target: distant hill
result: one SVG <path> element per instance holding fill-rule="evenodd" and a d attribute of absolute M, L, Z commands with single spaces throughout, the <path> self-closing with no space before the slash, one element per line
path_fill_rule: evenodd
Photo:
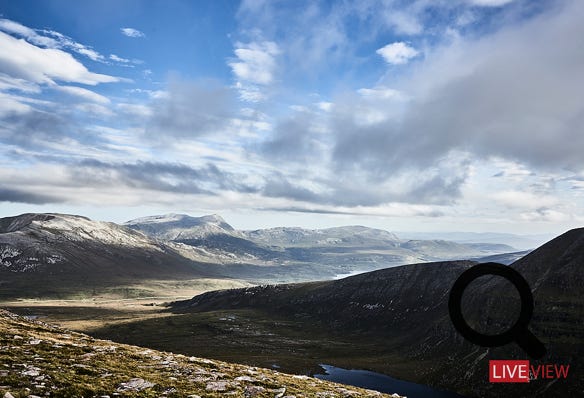
<path fill-rule="evenodd" d="M 163 279 L 230 278 L 255 283 L 296 282 L 336 278 L 340 275 L 362 272 L 404 264 L 445 260 L 464 259 L 515 251 L 510 247 L 499 244 L 465 244 L 436 240 L 402 240 L 391 232 L 359 226 L 340 227 L 317 230 L 284 227 L 252 231 L 238 231 L 217 215 L 196 217 L 180 214 L 152 216 L 130 221 L 123 225 L 96 221 L 80 216 L 60 214 L 31 214 L 0 218 L 0 296 L 9 297 L 63 297 L 74 292 L 93 295 L 100 287 L 125 285 L 144 280 Z"/>
<path fill-rule="evenodd" d="M 517 251 L 513 247 L 498 243 L 484 243 L 476 242 L 466 244 L 442 240 L 405 240 L 388 231 L 360 226 L 349 226 L 320 229 L 308 229 L 296 227 L 281 227 L 248 231 L 235 229 L 218 215 L 195 217 L 178 214 L 166 214 L 128 221 L 124 225 L 158 239 L 171 240 L 219 256 L 231 256 L 233 261 L 222 261 L 221 272 L 234 277 L 263 282 L 288 282 L 335 278 L 339 275 L 372 270 L 404 264 L 432 261 L 466 259 Z"/>
<path fill-rule="evenodd" d="M 505 244 L 520 250 L 530 250 L 540 246 L 544 243 L 553 238 L 553 234 L 520 235 L 508 233 L 503 233 L 483 232 L 479 233 L 475 232 L 398 232 L 398 235 L 404 239 L 427 240 L 434 240 L 438 239 L 452 241 L 465 244 L 475 243 Z"/>
<path fill-rule="evenodd" d="M 471 260 L 479 262 L 495 262 L 507 265 L 511 264 L 530 253 L 532 250 L 524 250 L 526 251 L 513 252 L 493 255 L 481 257 L 471 258 Z"/>
<path fill-rule="evenodd" d="M 249 231 L 243 231 L 243 234 L 250 240 L 268 245 L 285 247 L 322 246 L 353 246 L 366 245 L 371 246 L 378 245 L 381 247 L 396 247 L 400 240 L 395 234 L 384 230 L 369 228 L 361 226 L 348 226 L 344 227 L 339 227 L 323 229 L 308 229 L 300 228 L 282 227 Z"/>
<path fill-rule="evenodd" d="M 60 214 L 24 214 L 19 216 L 0 219 L 0 296 L 24 297 L 59 296 L 81 291 L 90 292 L 94 288 L 138 281 L 146 279 L 189 278 L 218 276 L 211 268 L 188 259 L 171 246 L 125 227 L 112 223 L 92 221 L 84 217 Z"/>
<path fill-rule="evenodd" d="M 199 217 L 193 217 L 183 214 L 168 214 L 166 215 L 151 216 L 132 220 L 124 223 L 123 225 L 130 228 L 144 233 L 147 235 L 164 240 L 179 240 L 198 239 L 213 235 L 221 234 L 239 236 L 235 229 L 228 224 L 218 215 L 211 215 Z"/>

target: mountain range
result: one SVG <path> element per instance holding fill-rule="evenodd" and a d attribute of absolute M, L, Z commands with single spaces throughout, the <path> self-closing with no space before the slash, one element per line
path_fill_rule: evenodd
<path fill-rule="evenodd" d="M 113 286 L 145 279 L 172 279 L 212 277 L 218 275 L 202 263 L 195 262 L 187 258 L 175 247 L 114 223 L 92 221 L 85 217 L 59 214 L 24 214 L 19 216 L 0 219 L 0 297 L 27 297 L 60 296 L 83 290 L 85 291 L 104 286 Z"/>
<path fill-rule="evenodd" d="M 282 227 L 254 230 L 236 230 L 217 215 L 199 217 L 177 214 L 170 214 L 127 221 L 124 225 L 153 237 L 159 238 L 204 249 L 215 254 L 231 254 L 234 260 L 229 268 L 221 267 L 222 271 L 231 276 L 247 279 L 253 278 L 257 281 L 283 282 L 332 278 L 337 275 L 370 270 L 409 263 L 488 256 L 516 252 L 514 248 L 506 244 L 473 242 L 463 243 L 440 240 L 418 240 L 400 239 L 396 234 L 383 230 L 357 226 L 349 226 L 320 229 L 309 229 L 294 227 Z M 272 267 L 265 278 L 265 269 L 253 269 L 250 265 L 285 265 L 286 268 L 276 269 Z M 239 266 L 233 266 L 237 261 Z"/>
<path fill-rule="evenodd" d="M 211 291 L 173 304 L 150 319 L 137 319 L 92 329 L 93 336 L 184 354 L 213 358 L 303 374 L 317 374 L 328 364 L 348 369 L 366 369 L 474 397 L 578 396 L 584 391 L 582 379 L 584 301 L 581 294 L 584 278 L 580 268 L 584 260 L 584 229 L 571 230 L 528 254 L 499 243 L 462 243 L 438 240 L 405 240 L 390 232 L 357 226 L 312 230 L 297 228 L 275 228 L 253 231 L 235 230 L 218 215 L 197 217 L 176 214 L 141 218 L 121 225 L 90 220 L 80 216 L 57 214 L 25 214 L 0 219 L 0 298 L 66 297 L 106 286 L 117 286 L 143 280 L 190 281 L 215 278 L 229 280 L 236 278 L 257 282 L 306 281 L 312 282 L 261 285 L 237 289 Z M 536 307 L 529 328 L 546 346 L 548 355 L 532 364 L 570 364 L 570 379 L 557 381 L 535 380 L 527 385 L 496 385 L 488 383 L 488 360 L 493 359 L 525 359 L 525 353 L 514 344 L 486 349 L 467 342 L 454 329 L 448 316 L 447 303 L 449 291 L 458 276 L 487 256 L 499 256 L 525 277 L 533 292 Z M 465 292 L 463 310 L 468 321 L 476 329 L 490 334 L 502 332 L 516 317 L 520 304 L 514 288 L 498 277 L 483 277 L 472 283 Z M 341 272 L 369 271 L 350 277 L 331 281 Z"/>
<path fill-rule="evenodd" d="M 176 214 L 147 217 L 126 222 L 122 225 L 108 222 L 93 221 L 81 216 L 58 214 L 31 214 L 0 219 L 0 277 L 1 295 L 6 297 L 23 295 L 64 297 L 68 294 L 80 291 L 90 292 L 96 289 L 144 280 L 160 279 L 164 280 L 208 278 L 247 280 L 256 283 L 269 283 L 331 279 L 340 274 L 360 272 L 408 263 L 458 258 L 471 258 L 516 251 L 511 247 L 501 244 L 459 243 L 436 240 L 402 240 L 390 232 L 358 226 L 341 227 L 318 230 L 295 228 L 278 228 L 250 231 L 236 230 L 217 215 L 198 217 Z"/>

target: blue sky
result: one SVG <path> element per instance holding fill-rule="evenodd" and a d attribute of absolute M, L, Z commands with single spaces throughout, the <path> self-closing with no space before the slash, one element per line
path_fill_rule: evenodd
<path fill-rule="evenodd" d="M 584 223 L 584 100 L 583 2 L 566 0 L 534 1 L 511 0 L 313 1 L 0 1 L 0 217 L 33 211 L 77 213 L 98 219 L 118 221 L 156 213 L 185 212 L 194 215 L 218 213 L 240 229 L 285 225 L 312 227 L 359 224 L 391 230 L 545 232 L 557 233 Z"/>

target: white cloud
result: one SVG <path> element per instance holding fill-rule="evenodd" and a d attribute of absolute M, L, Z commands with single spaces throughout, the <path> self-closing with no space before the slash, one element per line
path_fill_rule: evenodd
<path fill-rule="evenodd" d="M 46 38 L 52 40 L 57 44 L 47 46 L 53 48 L 62 49 L 64 48 L 69 49 L 77 53 L 85 56 L 96 62 L 107 63 L 107 59 L 100 53 L 89 46 L 84 45 L 75 41 L 69 37 L 62 34 L 53 30 L 42 30 L 43 33 L 52 37 L 53 38 Z M 35 45 L 35 42 L 31 40 Z"/>
<path fill-rule="evenodd" d="M 262 101 L 266 99 L 266 95 L 262 91 L 257 85 L 249 84 L 245 84 L 239 81 L 235 83 L 235 88 L 238 90 L 240 99 L 241 99 L 247 102 L 258 102 Z"/>
<path fill-rule="evenodd" d="M 413 35 L 419 34 L 423 32 L 423 26 L 414 12 L 410 11 L 403 11 L 392 7 L 392 8 L 385 10 L 383 19 L 386 24 L 394 29 L 396 33 L 400 34 Z"/>
<path fill-rule="evenodd" d="M 25 93 L 33 94 L 37 94 L 41 92 L 41 90 L 38 84 L 35 84 L 23 79 L 13 78 L 0 72 L 0 91 L 7 90 L 16 90 Z"/>
<path fill-rule="evenodd" d="M 322 102 L 318 102 L 315 104 L 319 110 L 326 112 L 330 112 L 333 108 L 334 104 L 332 102 L 320 101 Z"/>
<path fill-rule="evenodd" d="M 94 61 L 101 62 L 105 62 L 105 57 L 96 51 L 92 49 L 77 43 L 74 47 L 74 50 L 78 53 L 86 56 L 92 60 Z"/>
<path fill-rule="evenodd" d="M 510 3 L 514 1 L 515 0 L 470 0 L 469 2 L 473 5 L 489 7 L 498 7 L 503 6 Z"/>
<path fill-rule="evenodd" d="M 416 57 L 419 53 L 417 50 L 403 42 L 394 42 L 383 47 L 377 50 L 376 53 L 382 56 L 386 62 L 390 64 L 397 65 L 405 64 L 412 58 Z"/>
<path fill-rule="evenodd" d="M 87 68 L 68 53 L 61 50 L 40 48 L 25 41 L 0 32 L 0 67 L 0 73 L 19 79 L 23 79 L 35 83 L 55 84 L 56 81 L 72 82 L 91 85 L 95 85 L 99 83 L 114 82 L 121 81 L 117 77 L 89 72 Z"/>
<path fill-rule="evenodd" d="M 0 30 L 11 34 L 15 34 L 26 38 L 34 44 L 53 48 L 58 46 L 59 43 L 55 40 L 51 38 L 40 35 L 35 31 L 25 26 L 13 21 L 6 19 L 0 19 Z"/>
<path fill-rule="evenodd" d="M 136 29 L 132 28 L 122 28 L 120 29 L 122 34 L 128 37 L 136 38 L 140 38 L 145 37 L 145 34 L 142 32 Z"/>
<path fill-rule="evenodd" d="M 109 59 L 116 62 L 125 63 L 130 63 L 131 61 L 131 60 L 120 57 L 114 54 L 110 54 Z"/>
<path fill-rule="evenodd" d="M 237 61 L 229 62 L 229 66 L 231 67 L 233 72 L 239 80 L 246 81 L 255 84 L 266 85 L 272 83 L 276 66 L 275 57 L 280 52 L 278 46 L 273 42 L 269 42 L 265 41 L 260 43 L 252 43 L 245 45 L 239 42 L 234 52 L 237 57 Z"/>
<path fill-rule="evenodd" d="M 110 100 L 106 97 L 84 88 L 73 86 L 58 86 L 57 89 L 68 94 L 82 98 L 87 101 L 103 104 L 109 104 Z"/>
<path fill-rule="evenodd" d="M 30 111 L 31 107 L 27 104 L 23 103 L 11 95 L 0 92 L 0 116 L 18 114 L 22 114 Z M 2 132 L 2 128 L 0 128 L 0 133 Z"/>
<path fill-rule="evenodd" d="M 16 22 L 6 19 L 0 19 L 0 30 L 10 34 L 22 37 L 32 44 L 43 47 L 57 49 L 67 48 L 72 50 L 77 53 L 85 56 L 96 62 L 106 62 L 105 57 L 95 50 L 89 47 L 75 41 L 69 37 L 52 30 L 35 30 Z M 44 35 L 37 33 L 41 31 Z"/>
<path fill-rule="evenodd" d="M 86 103 L 80 103 L 74 107 L 80 111 L 100 117 L 109 116 L 113 116 L 114 114 L 110 108 L 100 104 L 94 103 L 84 102 Z"/>
<path fill-rule="evenodd" d="M 275 57 L 281 52 L 276 43 L 268 41 L 262 42 L 254 42 L 247 44 L 237 43 L 234 51 L 237 58 L 227 63 L 229 64 L 236 79 L 235 88 L 239 91 L 241 99 L 248 102 L 259 102 L 266 99 L 267 97 L 262 87 L 273 83 L 276 66 L 276 61 Z"/>
<path fill-rule="evenodd" d="M 358 90 L 358 93 L 363 97 L 369 99 L 376 100 L 399 99 L 403 99 L 404 95 L 398 90 L 393 89 L 383 86 L 379 86 L 374 88 L 363 88 Z"/>
<path fill-rule="evenodd" d="M 146 105 L 140 104 L 120 103 L 117 104 L 117 108 L 128 115 L 140 117 L 150 117 L 152 114 L 152 109 Z"/>
<path fill-rule="evenodd" d="M 533 209 L 535 210 L 552 206 L 558 204 L 558 199 L 548 195 L 538 195 L 525 191 L 515 191 L 511 190 L 496 193 L 491 195 L 492 199 L 501 204 L 510 208 L 525 209 Z"/>
<path fill-rule="evenodd" d="M 571 217 L 564 213 L 551 209 L 543 208 L 535 211 L 529 212 L 524 212 L 520 214 L 520 218 L 525 221 L 532 222 L 553 222 L 557 223 L 569 220 Z"/>

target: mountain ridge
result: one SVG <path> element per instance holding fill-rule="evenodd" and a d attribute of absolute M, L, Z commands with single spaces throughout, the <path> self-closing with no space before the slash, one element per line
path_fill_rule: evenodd
<path fill-rule="evenodd" d="M 82 292 L 84 285 L 110 285 L 118 283 L 131 283 L 132 279 L 198 278 L 203 277 L 237 279 L 250 283 L 266 283 L 332 279 L 340 275 L 411 263 L 475 257 L 499 253 L 508 248 L 499 246 L 466 245 L 443 241 L 404 241 L 388 231 L 358 226 L 336 227 L 318 230 L 282 227 L 264 230 L 246 231 L 236 230 L 218 215 L 195 217 L 174 213 L 131 220 L 122 225 L 100 221 L 94 221 L 82 216 L 53 213 L 27 213 L 22 215 L 0 219 L 0 273 L 4 279 L 0 284 L 10 287 L 11 295 L 26 290 L 26 275 L 31 275 L 31 281 L 40 288 L 39 294 L 66 290 L 71 285 Z"/>
<path fill-rule="evenodd" d="M 175 247 L 156 240 L 138 232 L 114 223 L 89 220 L 85 217 L 54 213 L 46 214 L 34 214 L 30 213 L 20 216 L 0 219 L 0 275 L 1 295 L 32 295 L 36 296 L 69 294 L 78 291 L 90 291 L 95 288 L 148 279 L 215 277 L 219 276 L 216 272 L 202 263 L 190 260 L 178 252 Z"/>

